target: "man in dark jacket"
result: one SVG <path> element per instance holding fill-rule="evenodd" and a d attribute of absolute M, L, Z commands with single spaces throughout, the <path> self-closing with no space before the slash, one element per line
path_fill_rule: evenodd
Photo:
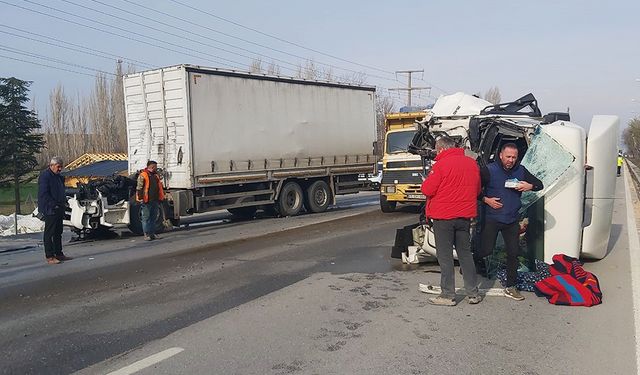
<path fill-rule="evenodd" d="M 526 191 L 540 191 L 543 187 L 542 182 L 534 176 L 523 166 L 518 163 L 518 148 L 513 142 L 502 145 L 498 159 L 481 170 L 482 185 L 484 192 L 482 200 L 487 206 L 481 237 L 481 246 L 476 258 L 481 258 L 492 254 L 496 241 L 498 232 L 502 233 L 507 254 L 507 282 L 504 295 L 517 301 L 525 299 L 515 287 L 517 274 L 519 247 L 519 211 L 521 207 L 521 194 Z"/>
<path fill-rule="evenodd" d="M 53 157 L 50 162 L 49 167 L 42 171 L 39 176 L 38 183 L 38 212 L 44 215 L 45 226 L 43 240 L 46 259 L 48 264 L 58 264 L 62 261 L 71 260 L 72 258 L 64 255 L 62 251 L 62 240 L 64 209 L 66 204 L 65 190 L 64 185 L 64 179 L 60 174 L 63 167 L 63 162 L 61 158 L 57 157 Z"/>
<path fill-rule="evenodd" d="M 441 295 L 428 299 L 431 304 L 437 305 L 452 306 L 456 305 L 455 292 L 455 279 L 453 249 L 454 245 L 463 273 L 464 284 L 468 298 L 468 303 L 475 304 L 481 302 L 482 298 L 478 292 L 476 272 L 470 248 L 470 221 L 477 216 L 477 199 L 481 189 L 479 169 L 476 161 L 464 155 L 464 150 L 460 148 L 455 148 L 455 143 L 451 138 L 441 137 L 436 142 L 436 148 L 437 156 L 428 177 L 422 183 L 421 190 L 427 198 L 426 213 L 427 218 L 433 220 L 433 226 L 437 256 L 441 271 Z"/>

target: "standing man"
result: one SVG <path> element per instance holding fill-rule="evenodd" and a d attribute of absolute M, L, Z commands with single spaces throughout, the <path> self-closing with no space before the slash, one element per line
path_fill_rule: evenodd
<path fill-rule="evenodd" d="M 450 137 L 442 137 L 437 139 L 435 144 L 437 155 L 433 166 L 427 178 L 422 183 L 421 190 L 427 198 L 425 213 L 427 218 L 433 220 L 433 226 L 437 256 L 441 271 L 441 287 L 442 291 L 440 295 L 429 299 L 429 303 L 436 305 L 451 306 L 456 306 L 455 291 L 455 279 L 453 249 L 455 247 L 462 270 L 465 288 L 469 304 L 476 304 L 482 301 L 482 297 L 478 291 L 476 272 L 470 246 L 470 221 L 477 216 L 477 200 L 481 189 L 479 169 L 476 161 L 464 155 L 464 149 L 455 147 L 455 143 Z"/>
<path fill-rule="evenodd" d="M 141 171 L 137 179 L 136 196 L 137 201 L 141 203 L 141 218 L 145 241 L 149 241 L 156 238 L 155 234 L 156 222 L 158 218 L 160 206 L 160 202 L 164 200 L 164 194 L 163 187 L 157 172 L 157 161 L 149 160 L 146 168 Z"/>
<path fill-rule="evenodd" d="M 38 180 L 38 212 L 44 215 L 44 220 L 45 224 L 43 238 L 43 242 L 47 264 L 58 264 L 62 261 L 72 260 L 62 252 L 62 238 L 64 210 L 66 203 L 64 179 L 60 174 L 63 167 L 63 162 L 61 158 L 56 156 L 52 158 L 48 167 L 40 173 Z"/>
<path fill-rule="evenodd" d="M 619 177 L 621 174 L 621 170 L 623 163 L 623 158 L 621 154 L 618 154 L 617 161 L 617 176 Z"/>
<path fill-rule="evenodd" d="M 493 253 L 498 233 L 502 233 L 507 254 L 507 280 L 504 295 L 515 300 L 525 300 L 515 286 L 517 274 L 519 247 L 519 211 L 522 205 L 521 200 L 522 191 L 540 191 L 543 187 L 542 182 L 534 176 L 523 166 L 518 163 L 518 149 L 515 143 L 507 143 L 502 146 L 499 154 L 499 158 L 481 170 L 481 178 L 484 195 L 481 201 L 488 206 L 481 235 L 481 244 L 478 256 L 485 257 Z"/>

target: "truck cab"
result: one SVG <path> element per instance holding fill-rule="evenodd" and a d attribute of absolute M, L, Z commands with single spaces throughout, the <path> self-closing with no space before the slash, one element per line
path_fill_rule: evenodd
<path fill-rule="evenodd" d="M 539 259 L 549 263 L 557 252 L 577 258 L 601 259 L 606 256 L 610 234 L 616 180 L 614 164 L 617 153 L 617 138 L 619 122 L 617 116 L 594 116 L 588 131 L 576 124 L 570 122 L 568 114 L 543 116 L 533 95 L 529 94 L 513 102 L 487 106 L 477 115 L 471 116 L 466 125 L 457 129 L 467 134 L 463 145 L 481 168 L 496 159 L 501 146 L 506 143 L 515 143 L 519 150 L 519 162 L 533 174 L 543 181 L 544 189 L 538 192 L 527 192 L 522 195 L 521 228 L 526 228 L 523 236 L 528 260 Z M 434 146 L 438 124 L 445 121 L 442 117 L 434 116 L 420 125 L 410 149 L 424 157 L 427 163 L 433 162 L 426 155 L 430 154 Z M 424 228 L 424 242 L 419 246 L 410 246 L 407 253 L 401 256 L 406 263 L 416 263 L 427 260 L 436 255 L 434 236 L 431 228 L 427 224 Z M 482 226 L 484 206 L 480 205 L 478 218 L 472 227 L 472 238 L 478 234 Z"/>
<path fill-rule="evenodd" d="M 409 152 L 408 148 L 417 133 L 416 122 L 422 120 L 427 114 L 426 110 L 418 112 L 392 113 L 387 115 L 385 121 L 386 130 L 382 163 L 382 178 L 380 186 L 380 203 L 381 211 L 386 213 L 394 211 L 398 203 L 405 204 L 421 204 L 425 199 L 420 190 L 424 170 L 421 157 Z"/>

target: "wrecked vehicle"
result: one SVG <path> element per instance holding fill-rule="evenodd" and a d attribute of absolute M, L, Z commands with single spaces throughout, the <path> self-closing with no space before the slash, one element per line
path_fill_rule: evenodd
<path fill-rule="evenodd" d="M 461 144 L 465 143 L 468 136 L 468 126 L 471 116 L 478 115 L 482 109 L 492 104 L 482 99 L 461 93 L 441 97 L 430 110 L 413 111 L 388 114 L 385 119 L 385 139 L 382 165 L 383 175 L 380 187 L 380 207 L 382 212 L 387 213 L 394 212 L 398 204 L 424 204 L 425 198 L 420 189 L 422 178 L 428 170 L 430 166 L 423 161 L 434 158 L 422 153 L 425 158 L 421 158 L 412 142 L 418 132 L 416 122 L 423 124 L 427 123 L 431 118 L 438 117 L 440 121 L 434 122 L 428 133 L 422 132 L 421 136 L 431 137 L 446 134 L 455 139 Z M 422 144 L 430 142 L 425 139 Z"/>
<path fill-rule="evenodd" d="M 132 204 L 130 198 L 135 191 L 136 180 L 125 176 L 116 175 L 88 181 L 87 183 L 78 183 L 76 188 L 67 188 L 66 192 L 67 198 L 67 206 L 65 210 L 64 225 L 68 227 L 82 239 L 93 233 L 101 230 L 114 228 L 114 224 L 133 225 L 129 217 Z M 131 228 L 136 232 L 142 228 Z"/>
<path fill-rule="evenodd" d="M 606 256 L 610 234 L 616 178 L 615 165 L 619 119 L 615 116 L 593 116 L 589 131 L 569 121 L 569 115 L 564 113 L 553 113 L 543 116 L 533 95 L 529 94 L 513 102 L 486 106 L 476 115 L 465 118 L 456 115 L 463 107 L 448 105 L 460 101 L 446 96 L 439 99 L 434 110 L 442 100 L 450 110 L 429 114 L 416 124 L 417 131 L 410 147 L 411 152 L 421 156 L 426 176 L 435 156 L 435 139 L 440 135 L 446 134 L 455 139 L 460 147 L 464 147 L 468 156 L 475 158 L 481 168 L 496 159 L 502 144 L 515 143 L 519 150 L 519 162 L 542 181 L 545 187 L 542 191 L 523 193 L 521 217 L 526 225 L 525 237 L 528 257 L 550 262 L 554 254 L 563 253 L 573 257 L 600 259 Z M 402 254 L 403 263 L 411 263 L 432 260 L 436 254 L 433 230 L 427 225 L 420 225 L 413 243 Z M 483 212 L 481 206 L 477 222 L 472 227 L 472 247 L 477 244 L 477 235 L 481 228 Z M 478 103 L 467 95 L 470 101 Z"/>

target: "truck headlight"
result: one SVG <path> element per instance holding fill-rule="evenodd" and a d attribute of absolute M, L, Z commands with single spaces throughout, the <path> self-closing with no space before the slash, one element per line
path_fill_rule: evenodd
<path fill-rule="evenodd" d="M 387 186 L 384 188 L 386 193 L 395 193 L 396 191 L 396 190 L 395 186 Z"/>

